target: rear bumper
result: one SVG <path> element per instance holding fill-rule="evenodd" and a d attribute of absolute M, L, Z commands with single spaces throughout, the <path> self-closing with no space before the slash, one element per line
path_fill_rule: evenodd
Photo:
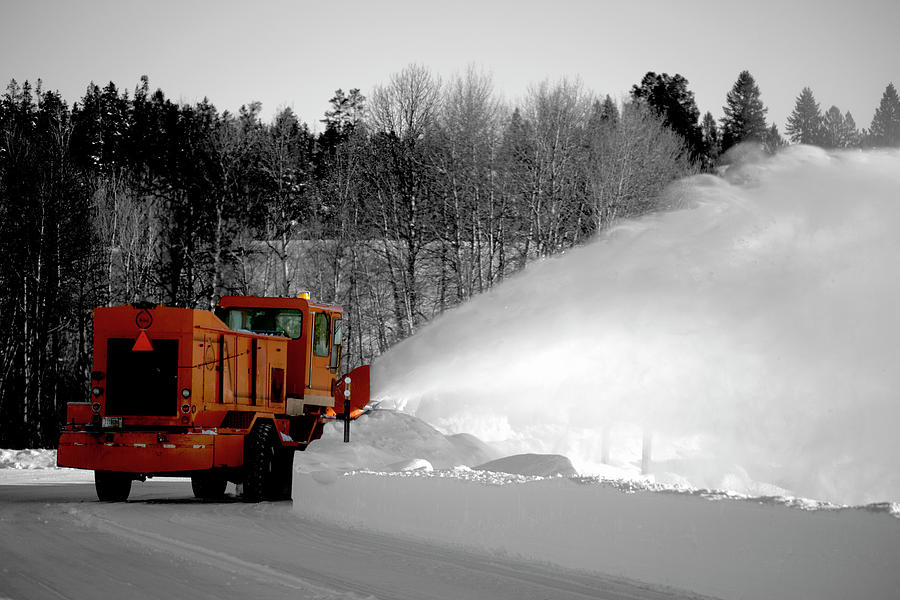
<path fill-rule="evenodd" d="M 101 433 L 79 432 L 64 432 L 60 438 L 57 459 L 58 466 L 86 469 L 138 473 L 147 475 L 205 470 L 218 467 L 240 467 L 243 462 L 243 434 L 165 434 L 162 440 L 156 432 L 107 432 Z"/>

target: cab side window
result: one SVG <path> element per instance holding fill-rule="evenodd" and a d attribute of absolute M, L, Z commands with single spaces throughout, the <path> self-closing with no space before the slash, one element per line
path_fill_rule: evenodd
<path fill-rule="evenodd" d="M 315 356 L 325 357 L 329 355 L 329 316 L 325 313 L 315 313 L 313 336 L 313 348 Z"/>
<path fill-rule="evenodd" d="M 340 366 L 342 351 L 341 347 L 342 343 L 342 319 L 337 316 L 333 316 L 332 323 L 331 360 L 329 366 L 332 369 L 338 369 Z"/>
<path fill-rule="evenodd" d="M 239 330 L 247 328 L 246 322 L 246 312 L 239 310 L 232 309 L 227 312 L 226 323 L 229 328 L 236 331 Z"/>

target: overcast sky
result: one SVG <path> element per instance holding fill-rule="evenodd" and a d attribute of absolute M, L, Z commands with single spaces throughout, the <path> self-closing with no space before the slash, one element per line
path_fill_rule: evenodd
<path fill-rule="evenodd" d="M 266 120 L 280 107 L 289 106 L 315 129 L 336 88 L 360 87 L 365 94 L 411 62 L 421 63 L 446 79 L 473 62 L 493 75 L 497 90 L 511 102 L 523 97 L 531 83 L 578 76 L 588 90 L 621 98 L 647 71 L 679 73 L 688 79 L 700 110 L 721 117 L 725 97 L 741 70 L 748 69 L 757 80 L 770 117 L 782 130 L 802 86 L 811 87 L 824 112 L 831 104 L 852 112 L 859 127 L 868 127 L 887 83 L 900 84 L 900 0 L 747 0 L 743 2 L 728 0 L 559 0 L 542 2 L 527 0 L 402 0 L 266 1 L 0 0 L 0 79 L 43 80 L 46 88 L 57 90 L 70 102 L 78 100 L 91 80 L 102 86 L 110 81 L 132 91 L 144 73 L 171 98 L 193 103 L 206 96 L 221 110 L 235 110 L 242 104 L 260 100 Z"/>

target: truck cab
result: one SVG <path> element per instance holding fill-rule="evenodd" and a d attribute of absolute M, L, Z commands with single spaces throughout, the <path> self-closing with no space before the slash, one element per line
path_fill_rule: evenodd
<path fill-rule="evenodd" d="M 284 298 L 249 296 L 225 296 L 220 300 L 215 314 L 232 330 L 284 337 L 287 341 L 286 412 L 295 415 L 302 414 L 307 406 L 334 409 L 334 385 L 342 360 L 342 310 L 339 306 L 311 301 L 308 297 Z"/>

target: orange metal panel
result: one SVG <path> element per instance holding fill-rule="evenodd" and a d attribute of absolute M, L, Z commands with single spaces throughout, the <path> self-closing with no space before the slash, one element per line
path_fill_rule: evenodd
<path fill-rule="evenodd" d="M 66 424 L 87 424 L 91 422 L 93 412 L 91 408 L 91 403 L 75 403 L 71 402 L 67 404 L 66 417 Z"/>
<path fill-rule="evenodd" d="M 334 412 L 339 413 L 343 413 L 344 403 L 344 393 L 345 385 L 344 381 L 348 376 L 351 380 L 351 392 L 350 396 L 351 404 L 351 415 L 356 412 L 358 417 L 361 411 L 368 403 L 370 399 L 370 369 L 368 365 L 363 365 L 352 370 L 336 382 L 334 394 L 335 402 Z"/>
<path fill-rule="evenodd" d="M 244 435 L 217 435 L 214 451 L 214 466 L 219 467 L 240 467 L 243 463 Z"/>
<path fill-rule="evenodd" d="M 248 406 L 252 404 L 251 375 L 252 355 L 253 339 L 245 336 L 238 336 L 236 346 L 237 354 L 235 359 L 236 367 L 235 374 L 236 378 L 235 385 L 237 404 L 240 406 Z"/>
<path fill-rule="evenodd" d="M 57 457 L 58 466 L 148 474 L 181 471 L 204 470 L 213 467 L 214 447 L 217 443 L 216 436 L 208 434 L 169 434 L 164 441 L 159 441 L 155 432 L 128 432 L 97 434 L 74 432 L 66 432 L 61 435 Z"/>

